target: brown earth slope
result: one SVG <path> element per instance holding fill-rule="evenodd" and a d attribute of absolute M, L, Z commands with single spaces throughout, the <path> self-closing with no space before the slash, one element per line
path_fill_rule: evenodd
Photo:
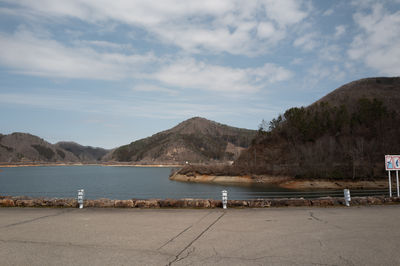
<path fill-rule="evenodd" d="M 5 163 L 16 163 L 33 162 L 37 163 L 48 162 L 58 163 L 73 162 L 79 162 L 79 159 L 74 154 L 48 142 L 36 136 L 26 133 L 14 133 L 6 135 L 0 135 L 0 162 Z"/>
<path fill-rule="evenodd" d="M 104 158 L 120 162 L 129 162 L 141 164 L 181 164 L 187 161 L 200 163 L 229 161 L 237 158 L 242 150 L 249 146 L 257 131 L 232 127 L 225 125 L 199 117 L 195 117 L 187 120 L 179 124 L 173 128 L 156 134 L 150 137 L 133 142 L 131 144 L 119 147 Z"/>

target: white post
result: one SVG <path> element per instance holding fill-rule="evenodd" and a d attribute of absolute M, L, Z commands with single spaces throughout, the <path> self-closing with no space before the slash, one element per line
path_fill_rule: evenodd
<path fill-rule="evenodd" d="M 344 189 L 344 197 L 346 206 L 350 206 L 351 197 L 350 194 L 350 190 L 348 189 Z"/>
<path fill-rule="evenodd" d="M 78 198 L 79 208 L 81 209 L 83 208 L 84 194 L 84 189 L 80 189 L 79 191 L 78 189 Z"/>
<path fill-rule="evenodd" d="M 398 170 L 396 170 L 396 175 L 397 189 L 397 197 L 400 197 L 399 190 L 399 181 Z"/>
<path fill-rule="evenodd" d="M 389 181 L 389 196 L 392 197 L 392 193 L 391 182 L 391 172 L 389 169 L 388 173 L 389 171 L 388 175 Z"/>
<path fill-rule="evenodd" d="M 226 190 L 223 190 L 222 193 L 222 199 L 223 209 L 227 209 L 227 203 L 228 195 Z"/>

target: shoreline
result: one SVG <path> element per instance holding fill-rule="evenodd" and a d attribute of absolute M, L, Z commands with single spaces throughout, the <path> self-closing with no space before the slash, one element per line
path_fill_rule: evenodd
<path fill-rule="evenodd" d="M 224 176 L 202 175 L 194 175 L 190 176 L 178 174 L 174 174 L 168 178 L 171 180 L 182 182 L 207 183 L 211 183 L 224 184 L 228 183 L 247 184 L 259 184 L 272 185 L 288 189 L 306 190 L 309 189 L 346 189 L 344 188 L 353 189 L 383 189 L 388 187 L 388 181 L 386 180 L 367 181 L 363 180 L 358 181 L 346 180 L 306 180 L 296 179 L 291 177 L 279 176 Z"/>
<path fill-rule="evenodd" d="M 104 166 L 125 167 L 161 167 L 159 168 L 166 167 L 166 168 L 173 167 L 183 167 L 183 165 L 179 165 L 159 164 L 151 164 L 147 165 L 139 164 L 124 164 L 102 163 L 52 163 L 27 163 L 23 164 L 0 164 L 0 168 L 6 168 L 27 167 L 36 167 L 57 166 Z"/>

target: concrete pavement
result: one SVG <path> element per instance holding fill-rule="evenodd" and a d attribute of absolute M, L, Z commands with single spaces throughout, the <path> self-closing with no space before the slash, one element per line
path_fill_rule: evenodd
<path fill-rule="evenodd" d="M 175 209 L 142 210 L 138 209 L 81 209 L 0 208 L 0 265 L 314 265 L 400 265 L 400 206 L 389 206 L 334 208 L 280 208 L 258 209 L 203 209 L 199 210 Z"/>

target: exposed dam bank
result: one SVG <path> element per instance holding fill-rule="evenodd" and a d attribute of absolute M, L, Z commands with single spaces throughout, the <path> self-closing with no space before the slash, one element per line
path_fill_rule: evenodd
<path fill-rule="evenodd" d="M 344 188 L 353 189 L 380 189 L 388 187 L 388 180 L 362 180 L 358 181 L 346 180 L 326 180 L 298 179 L 290 177 L 258 175 L 256 176 L 225 176 L 203 175 L 184 175 L 177 173 L 169 177 L 171 180 L 183 182 L 210 183 L 226 184 L 226 183 L 249 184 L 253 183 L 256 184 L 268 184 L 288 189 L 346 189 Z"/>

